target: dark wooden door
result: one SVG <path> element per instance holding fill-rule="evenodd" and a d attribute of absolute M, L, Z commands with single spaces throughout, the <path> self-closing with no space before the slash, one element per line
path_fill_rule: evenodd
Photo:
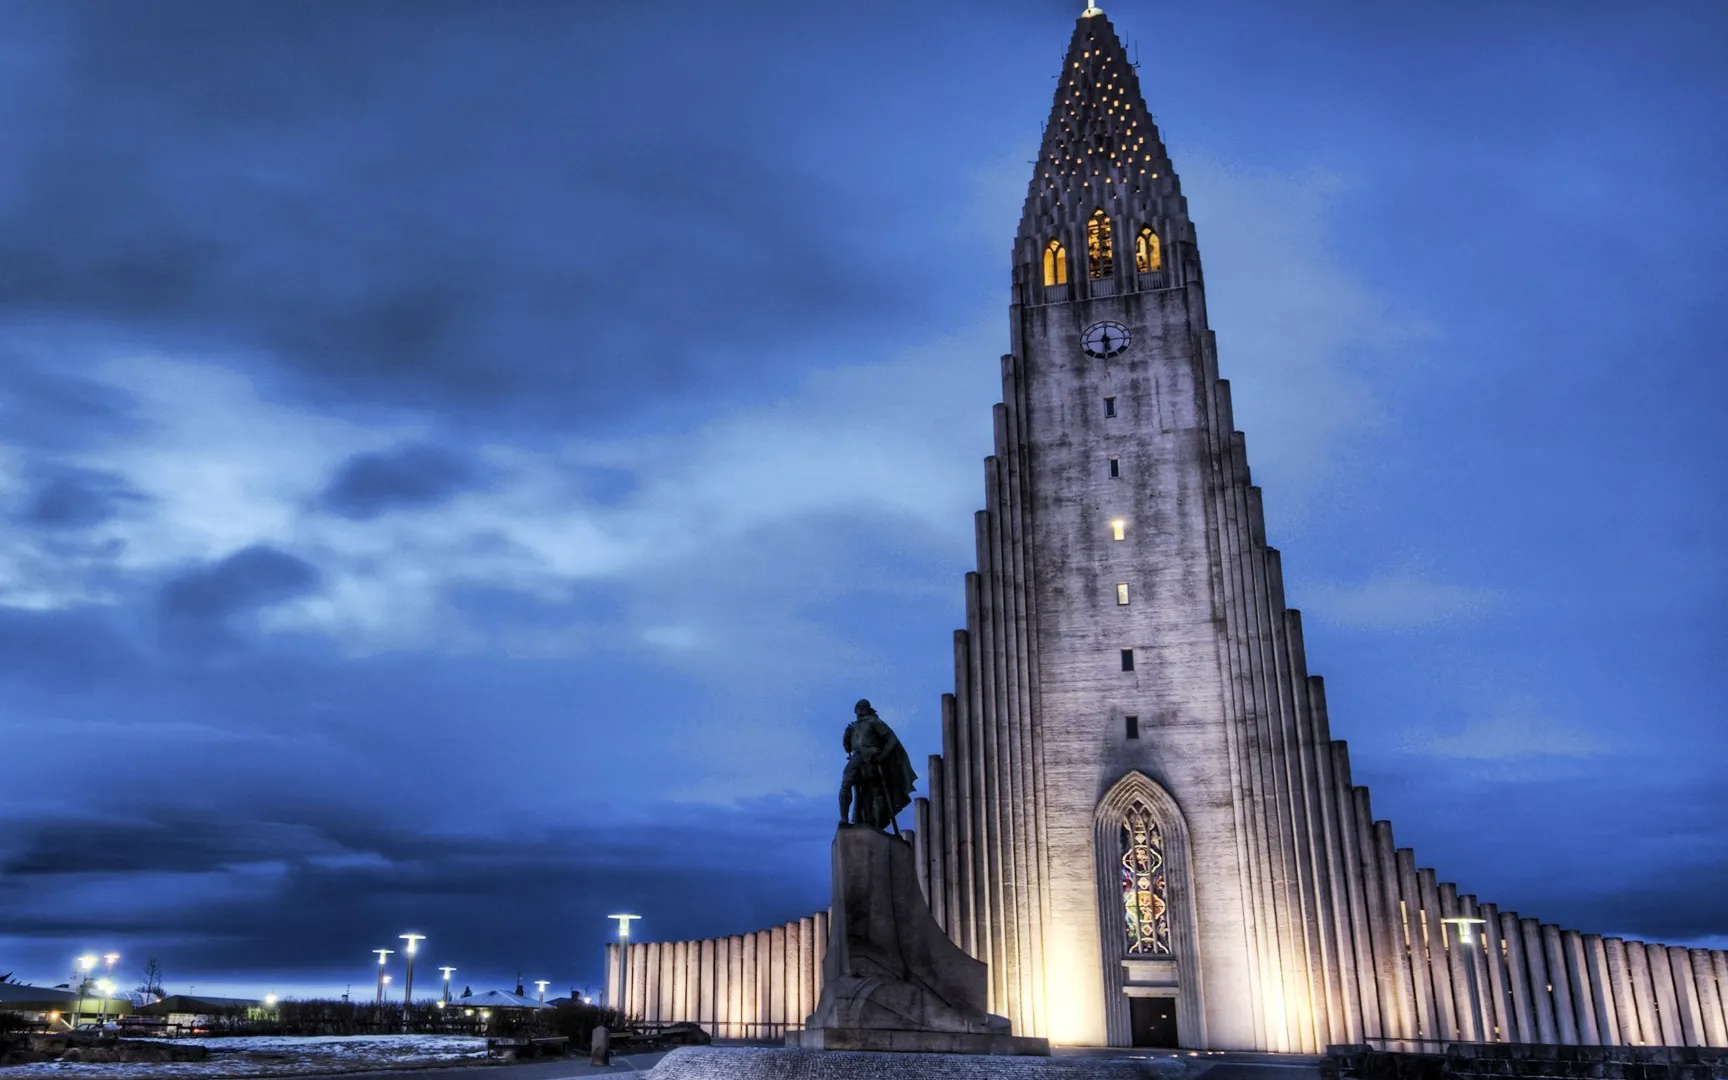
<path fill-rule="evenodd" d="M 1178 1034 L 1174 997 L 1129 997 L 1132 1036 L 1131 1043 L 1134 1047 L 1163 1048 L 1175 1048 L 1180 1045 Z"/>

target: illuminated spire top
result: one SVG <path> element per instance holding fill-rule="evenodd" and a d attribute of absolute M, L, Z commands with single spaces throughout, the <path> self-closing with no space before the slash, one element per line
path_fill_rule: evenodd
<path fill-rule="evenodd" d="M 1101 210 L 1123 229 L 1152 227 L 1166 245 L 1190 238 L 1186 208 L 1166 149 L 1142 94 L 1140 74 L 1102 10 L 1092 4 L 1077 21 L 1062 68 L 1028 192 L 1016 246 L 1016 263 L 1030 270 L 1053 238 L 1070 251 L 1081 250 L 1084 224 Z M 1156 287 L 1180 283 L 1186 276 L 1166 276 Z M 1130 287 L 1154 287 L 1152 281 Z"/>
<path fill-rule="evenodd" d="M 1104 14 L 1103 10 L 1090 2 L 1082 16 L 1087 18 Z"/>

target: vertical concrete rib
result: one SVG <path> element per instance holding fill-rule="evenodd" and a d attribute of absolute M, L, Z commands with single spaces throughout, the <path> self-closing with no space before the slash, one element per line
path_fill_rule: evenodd
<path fill-rule="evenodd" d="M 984 820 L 981 832 L 985 859 L 982 880 L 985 889 L 989 932 L 985 942 L 990 1011 L 1001 1013 L 1006 1006 L 1006 982 L 1005 943 L 1007 939 L 1005 899 L 1011 888 L 1001 846 L 1004 838 L 1001 771 L 1000 713 L 997 696 L 999 681 L 996 677 L 999 632 L 993 582 L 996 577 L 989 510 L 975 514 L 975 543 L 978 568 L 979 622 L 973 642 L 973 666 L 978 678 L 983 755 L 980 794 Z M 986 460 L 986 477 L 990 480 L 995 460 Z M 994 502 L 994 484 L 987 484 L 987 497 Z"/>
<path fill-rule="evenodd" d="M 762 1020 L 758 957 L 759 933 L 751 932 L 741 936 L 740 982 L 739 986 L 740 1002 L 739 1020 L 744 1039 L 764 1038 L 760 1024 Z"/>
<path fill-rule="evenodd" d="M 1671 974 L 1675 985 L 1678 1015 L 1685 1045 L 1695 1047 L 1705 1045 L 1698 991 L 1694 981 L 1689 952 L 1685 947 L 1669 946 L 1667 950 Z"/>
<path fill-rule="evenodd" d="M 1646 943 L 1643 948 L 1647 958 L 1650 977 L 1654 988 L 1659 1022 L 1663 1036 L 1663 1044 L 1669 1046 L 1687 1046 L 1682 1027 L 1675 984 L 1666 946 Z"/>
<path fill-rule="evenodd" d="M 927 908 L 935 910 L 934 893 L 929 871 L 930 856 L 929 843 L 931 827 L 930 803 L 928 797 L 915 797 L 912 802 L 914 820 L 912 834 L 914 853 L 914 871 L 918 887 Z"/>
<path fill-rule="evenodd" d="M 787 1005 L 786 962 L 789 933 L 789 927 L 783 925 L 770 929 L 770 958 L 769 1015 L 771 1023 L 778 1026 L 769 1037 L 777 1037 L 784 1030 L 777 1025 L 784 1025 L 787 1017 Z"/>
<path fill-rule="evenodd" d="M 967 699 L 964 658 L 967 652 L 963 630 L 954 635 L 956 693 L 943 695 L 942 702 L 945 737 L 944 776 L 947 817 L 948 928 L 950 937 L 956 945 L 975 955 L 975 947 L 971 929 L 971 843 L 972 813 L 968 790 L 970 778 L 968 759 L 970 740 L 964 705 Z"/>
<path fill-rule="evenodd" d="M 1516 912 L 1502 912 L 1500 918 L 1502 939 L 1505 943 L 1509 994 L 1511 999 L 1514 1025 L 1513 1041 L 1525 1044 L 1537 1043 L 1542 1039 L 1536 1004 L 1531 993 L 1532 982 L 1521 922 Z"/>
<path fill-rule="evenodd" d="M 928 831 L 925 841 L 928 862 L 926 872 L 929 882 L 927 896 L 933 916 L 941 927 L 953 937 L 948 918 L 948 888 L 946 874 L 948 841 L 946 807 L 947 786 L 943 774 L 943 760 L 940 755 L 931 755 L 928 760 L 928 786 L 930 807 Z"/>
<path fill-rule="evenodd" d="M 1637 941 L 1624 942 L 1628 975 L 1640 1033 L 1641 1044 L 1653 1046 L 1673 1045 L 1663 1031 L 1662 1018 L 1659 1013 L 1658 998 L 1644 943 Z"/>
<path fill-rule="evenodd" d="M 1402 894 L 1401 876 L 1389 821 L 1373 822 L 1375 856 L 1384 889 L 1384 902 L 1390 934 L 1389 957 L 1396 986 L 1402 1039 L 1431 1038 L 1431 1030 L 1422 1023 L 1426 1017 L 1421 1007 L 1421 1000 L 1409 946 L 1409 931 Z M 1363 807 L 1368 808 L 1364 798 Z"/>
<path fill-rule="evenodd" d="M 1598 1037 L 1601 1045 L 1609 1046 L 1624 1045 L 1620 1035 L 1617 1010 L 1614 993 L 1614 981 L 1608 965 L 1606 947 L 1600 935 L 1589 934 L 1582 937 L 1593 1009 L 1596 1015 Z"/>
<path fill-rule="evenodd" d="M 1722 1005 L 1724 1014 L 1725 1025 L 1728 1025 L 1728 951 L 1722 950 L 1710 950 L 1712 968 L 1715 976 L 1718 998 Z"/>
<path fill-rule="evenodd" d="M 1355 989 L 1359 1008 L 1359 1038 L 1386 1034 L 1380 1004 L 1388 989 L 1375 960 L 1374 937 L 1367 901 L 1366 868 L 1360 849 L 1347 743 L 1336 739 L 1330 743 L 1331 777 L 1339 856 L 1343 870 L 1343 890 L 1349 913 L 1350 938 L 1354 956 Z M 1326 713 L 1324 694 L 1321 686 L 1315 697 L 1316 712 L 1323 717 Z"/>
<path fill-rule="evenodd" d="M 1645 1044 L 1640 1031 L 1638 1013 L 1628 969 L 1625 944 L 1622 939 L 1610 937 L 1603 940 L 1603 944 L 1617 1025 L 1618 1045 L 1636 1046 Z"/>
<path fill-rule="evenodd" d="M 1519 920 L 1529 974 L 1530 991 L 1539 1041 L 1547 1045 L 1562 1042 L 1556 1025 L 1558 1013 L 1554 991 L 1561 981 L 1554 978 L 1547 953 L 1541 924 L 1534 917 Z"/>
<path fill-rule="evenodd" d="M 733 986 L 733 960 L 732 951 L 733 937 L 724 937 L 715 940 L 715 971 L 714 996 L 715 1028 L 713 1034 L 715 1038 L 733 1038 L 732 1027 L 734 1012 L 732 1001 Z"/>
<path fill-rule="evenodd" d="M 1479 1014 L 1473 1015 L 1468 980 L 1474 976 L 1465 967 L 1474 963 L 1463 943 L 1456 924 L 1447 924 L 1443 920 L 1463 915 L 1455 884 L 1449 882 L 1438 885 L 1440 933 L 1439 941 L 1444 955 L 1446 976 L 1453 1005 L 1453 1016 L 1457 1039 L 1468 1041 L 1486 1041 L 1482 1033 L 1482 1022 Z"/>
<path fill-rule="evenodd" d="M 989 697 L 982 660 L 987 651 L 985 598 L 981 572 L 972 572 L 966 578 L 968 613 L 968 717 L 973 738 L 973 758 L 970 764 L 971 797 L 974 820 L 973 845 L 973 909 L 977 950 L 974 957 L 994 966 L 996 931 L 1000 909 L 995 900 L 995 873 L 991 860 L 995 832 L 993 799 L 993 735 L 986 706 Z M 998 996 L 988 998 L 993 1004 Z"/>
<path fill-rule="evenodd" d="M 995 629 L 993 657 L 995 711 L 998 743 L 998 788 L 1002 822 L 1001 853 L 1003 872 L 1003 1014 L 1025 1025 L 1025 1004 L 1030 992 L 1024 958 L 1030 944 L 1024 907 L 1027 894 L 1026 852 L 1024 834 L 1026 804 L 1019 785 L 1020 733 L 1017 714 L 1018 706 L 1017 680 L 1011 675 L 1018 644 L 1008 522 L 1007 470 L 1003 457 L 1009 440 L 1007 408 L 999 403 L 993 411 L 998 455 L 986 461 L 989 534 L 993 560 L 991 577 Z"/>
<path fill-rule="evenodd" d="M 1692 949 L 1690 954 L 1703 1017 L 1704 1044 L 1713 1047 L 1728 1047 L 1728 1010 L 1725 1006 L 1721 988 L 1716 977 L 1715 964 L 1712 951 L 1704 949 Z"/>
<path fill-rule="evenodd" d="M 667 986 L 671 989 L 665 1009 L 665 1017 L 673 1021 L 686 1021 L 690 1018 L 686 1010 L 686 1002 L 688 987 L 688 963 L 689 941 L 668 943 L 667 954 L 668 973 Z"/>
<path fill-rule="evenodd" d="M 1416 871 L 1421 908 L 1420 912 L 1422 931 L 1420 945 L 1427 957 L 1429 974 L 1433 987 L 1435 1028 L 1440 1034 L 1435 1037 L 1450 1041 L 1459 1039 L 1459 1028 L 1456 1016 L 1452 977 L 1443 925 L 1440 921 L 1441 911 L 1435 874 L 1432 869 L 1424 868 Z"/>
<path fill-rule="evenodd" d="M 1507 947 L 1497 905 L 1481 904 L 1474 914 L 1483 919 L 1484 950 L 1482 958 L 1487 979 L 1479 984 L 1491 1003 L 1485 1011 L 1485 1022 L 1492 1024 L 1492 1040 L 1499 1042 L 1518 1042 L 1513 1001 L 1510 996 L 1507 957 Z M 1465 913 L 1471 913 L 1468 905 Z"/>
<path fill-rule="evenodd" d="M 1405 946 L 1409 959 L 1415 993 L 1418 1022 L 1423 1040 L 1439 1040 L 1445 1038 L 1437 1016 L 1431 964 L 1429 960 L 1425 940 L 1421 893 L 1412 849 L 1400 848 L 1395 851 L 1398 888 L 1401 904 Z"/>
<path fill-rule="evenodd" d="M 1579 1045 L 1601 1045 L 1593 997 L 1588 981 L 1588 971 L 1582 938 L 1578 931 L 1567 930 L 1560 933 L 1561 949 L 1564 958 L 1567 983 L 1576 1020 L 1576 1038 Z"/>
<path fill-rule="evenodd" d="M 960 806 L 960 816 L 957 822 L 960 838 L 959 850 L 960 916 L 964 930 L 963 947 L 975 958 L 983 958 L 981 926 L 986 915 L 979 905 L 983 894 L 981 883 L 982 842 L 979 835 L 982 812 L 980 792 L 982 782 L 978 696 L 971 667 L 971 630 L 960 630 L 954 636 L 957 696 L 957 724 L 963 752 L 962 760 L 957 762 L 953 777 Z M 965 579 L 968 627 L 974 626 L 977 620 L 976 573 L 969 573 Z"/>
<path fill-rule="evenodd" d="M 1367 788 L 1351 785 L 1346 788 L 1350 799 L 1357 864 L 1359 868 L 1363 911 L 1369 928 L 1365 938 L 1370 950 L 1370 965 L 1364 969 L 1373 972 L 1376 1006 L 1380 1020 L 1378 1027 L 1370 1027 L 1365 1033 L 1368 1037 L 1401 1038 L 1410 1036 L 1401 1008 L 1404 996 L 1400 993 L 1393 947 L 1392 921 L 1386 903 L 1380 863 L 1374 845 L 1370 793 Z M 1343 753 L 1344 744 L 1338 742 L 1340 763 L 1337 772 L 1341 783 L 1349 784 L 1348 761 Z"/>

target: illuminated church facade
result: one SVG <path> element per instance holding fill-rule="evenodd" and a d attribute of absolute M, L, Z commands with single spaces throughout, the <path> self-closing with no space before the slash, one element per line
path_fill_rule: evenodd
<path fill-rule="evenodd" d="M 1104 13 L 1092 7 L 1076 24 L 1013 247 L 1011 342 L 976 531 L 978 570 L 965 576 L 966 628 L 954 634 L 955 691 L 941 699 L 942 753 L 931 757 L 913 831 L 921 883 L 935 918 L 957 944 L 988 964 L 991 1007 L 1023 1033 L 1063 1044 L 1311 1051 L 1364 1039 L 1728 1046 L 1728 954 L 1583 934 L 1496 908 L 1419 867 L 1352 778 L 1346 745 L 1331 736 L 1322 681 L 1308 672 L 1299 613 L 1285 606 L 1279 556 L 1268 540 L 1207 319 L 1198 244 L 1176 174 L 1120 41 Z M 609 951 L 609 998 L 647 1020 L 698 1020 L 720 1037 L 774 1036 L 801 1025 L 819 995 L 827 916 L 821 912 L 776 928 L 704 941 L 642 943 Z"/>

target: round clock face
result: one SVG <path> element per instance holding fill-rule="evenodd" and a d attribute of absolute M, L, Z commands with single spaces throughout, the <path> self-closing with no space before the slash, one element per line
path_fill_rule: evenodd
<path fill-rule="evenodd" d="M 1118 355 L 1128 347 L 1131 341 L 1131 335 L 1127 327 L 1117 322 L 1099 322 L 1087 328 L 1084 332 L 1081 339 L 1082 348 L 1087 355 L 1097 358 L 1108 358 Z"/>

